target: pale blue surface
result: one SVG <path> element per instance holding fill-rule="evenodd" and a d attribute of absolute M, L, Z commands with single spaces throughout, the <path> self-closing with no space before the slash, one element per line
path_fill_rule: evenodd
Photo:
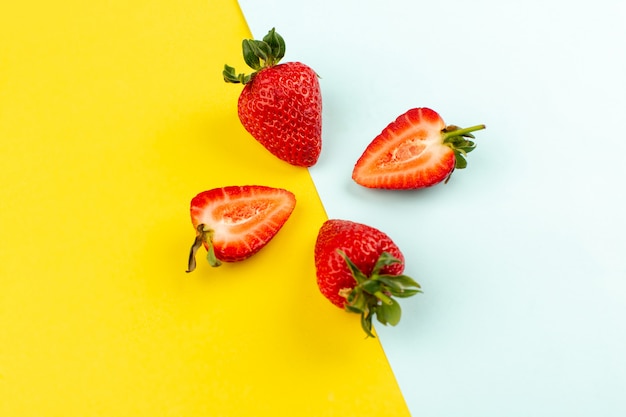
<path fill-rule="evenodd" d="M 422 283 L 425 293 L 402 302 L 404 313 L 398 328 L 376 328 L 413 416 L 511 417 L 516 416 L 626 416 L 626 234 L 624 167 L 626 145 L 626 3 L 619 1 L 572 2 L 562 1 L 453 1 L 239 0 L 252 32 L 259 39 L 273 26 L 287 41 L 286 61 L 303 61 L 320 73 L 324 103 L 324 143 L 321 159 L 310 171 L 329 216 L 363 222 L 385 231 L 399 244 L 407 259 L 407 273 Z M 421 192 L 392 192 L 363 189 L 350 180 L 352 167 L 368 143 L 395 117 L 412 107 L 428 106 L 439 112 L 447 123 L 463 126 L 485 123 L 488 130 L 476 132 L 478 148 L 469 156 L 469 169 L 455 172 L 450 182 Z"/>

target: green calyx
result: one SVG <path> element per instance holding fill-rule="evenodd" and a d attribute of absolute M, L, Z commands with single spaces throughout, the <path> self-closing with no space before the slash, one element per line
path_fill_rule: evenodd
<path fill-rule="evenodd" d="M 394 326 L 399 323 L 401 316 L 401 307 L 393 297 L 406 298 L 422 292 L 418 283 L 406 275 L 397 275 L 381 274 L 383 267 L 402 262 L 387 252 L 383 252 L 378 259 L 369 277 L 365 275 L 347 256 L 341 249 L 336 250 L 344 259 L 357 283 L 355 287 L 340 294 L 346 298 L 345 310 L 349 312 L 360 314 L 362 327 L 368 337 L 375 337 L 372 331 L 372 320 L 374 316 L 381 324 Z"/>
<path fill-rule="evenodd" d="M 477 125 L 466 128 L 461 128 L 451 124 L 442 130 L 443 140 L 444 145 L 448 146 L 453 150 L 455 157 L 455 165 L 454 169 L 463 169 L 467 167 L 467 154 L 475 149 L 476 145 L 472 139 L 475 139 L 474 135 L 470 132 L 485 129 L 486 125 Z M 448 176 L 444 182 L 447 183 L 452 173 L 452 171 Z"/>
<path fill-rule="evenodd" d="M 226 64 L 223 71 L 224 80 L 229 83 L 238 83 L 247 84 L 258 71 L 264 68 L 275 66 L 284 57 L 286 48 L 284 39 L 272 28 L 262 40 L 245 39 L 242 43 L 243 55 L 245 63 L 255 71 L 250 74 L 237 73 L 236 69 Z"/>
<path fill-rule="evenodd" d="M 206 242 L 208 247 L 207 260 L 212 267 L 217 267 L 221 265 L 221 262 L 216 258 L 213 244 L 212 242 L 213 230 L 204 224 L 199 224 L 196 229 L 196 236 L 189 255 L 187 273 L 194 271 L 196 268 L 196 261 L 195 257 L 197 252 L 204 244 Z"/>

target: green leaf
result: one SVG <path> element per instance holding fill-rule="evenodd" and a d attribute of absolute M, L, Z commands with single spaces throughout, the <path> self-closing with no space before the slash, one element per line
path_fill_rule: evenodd
<path fill-rule="evenodd" d="M 209 249 L 207 255 L 207 260 L 212 267 L 217 267 L 221 266 L 221 262 L 215 255 L 215 253 L 212 245 L 209 245 Z"/>
<path fill-rule="evenodd" d="M 379 257 L 372 271 L 372 275 L 376 275 L 385 267 L 393 264 L 402 263 L 401 259 L 396 258 L 388 252 L 384 251 Z"/>
<path fill-rule="evenodd" d="M 405 275 L 400 275 L 396 276 L 390 275 L 382 275 L 377 278 L 377 280 L 383 283 L 388 289 L 393 290 L 405 290 L 411 288 L 421 288 L 420 285 L 411 278 Z"/>
<path fill-rule="evenodd" d="M 227 65 L 225 65 L 223 72 L 223 76 L 225 81 L 229 83 L 238 83 L 247 84 L 250 80 L 251 76 L 242 73 L 240 74 L 236 74 L 235 69 Z"/>
<path fill-rule="evenodd" d="M 199 248 L 203 246 L 203 238 L 202 233 L 197 233 L 196 237 L 192 246 L 190 250 L 188 261 L 188 267 L 186 272 L 193 272 L 196 268 L 196 261 L 195 257 L 197 252 Z"/>
<path fill-rule="evenodd" d="M 463 169 L 467 167 L 467 161 L 461 152 L 455 151 L 456 163 L 455 168 L 459 169 Z"/>
<path fill-rule="evenodd" d="M 348 304 L 345 305 L 345 310 L 352 313 L 362 314 L 363 312 L 363 310 Z"/>
<path fill-rule="evenodd" d="M 284 39 L 276 31 L 273 27 L 263 39 L 264 42 L 269 45 L 271 53 L 272 61 L 272 65 L 277 64 L 284 56 L 286 51 L 286 47 Z"/>
<path fill-rule="evenodd" d="M 399 323 L 401 316 L 401 308 L 399 304 L 395 301 L 391 304 L 383 304 L 378 307 L 377 312 L 377 319 L 383 324 L 389 324 L 393 326 L 397 325 Z"/>
<path fill-rule="evenodd" d="M 410 277 L 405 275 L 381 275 L 376 279 L 384 284 L 387 290 L 391 295 L 403 298 L 407 298 L 420 292 L 419 288 L 421 288 L 419 284 Z"/>
<path fill-rule="evenodd" d="M 258 55 L 260 59 L 261 59 L 267 63 L 271 63 L 272 61 L 272 54 L 271 47 L 266 43 L 262 41 L 254 41 L 254 45 L 257 49 L 255 51 Z"/>
<path fill-rule="evenodd" d="M 393 278 L 393 280 L 401 285 L 405 288 L 415 287 L 417 288 L 421 288 L 421 287 L 417 281 L 416 281 L 412 278 L 406 275 L 391 275 Z"/>
<path fill-rule="evenodd" d="M 250 40 L 247 39 L 242 41 L 242 45 L 243 55 L 244 60 L 248 66 L 255 70 L 261 69 L 261 65 L 260 58 L 261 58 L 257 52 L 258 48 L 254 43 L 258 41 Z"/>
<path fill-rule="evenodd" d="M 228 66 L 230 65 L 226 65 L 224 66 L 223 75 L 224 79 L 226 82 L 235 83 L 239 83 L 240 81 L 235 71 L 234 67 Z"/>
<path fill-rule="evenodd" d="M 337 253 L 344 259 L 353 276 L 358 284 L 360 284 L 368 280 L 368 277 L 359 270 L 358 268 L 341 249 L 336 249 Z"/>
<path fill-rule="evenodd" d="M 378 281 L 384 285 L 385 289 L 391 292 L 396 291 L 402 291 L 404 288 L 401 283 L 398 282 L 392 278 L 388 278 L 386 277 L 388 276 L 384 275 L 383 276 L 379 276 L 377 277 L 377 281 Z"/>
<path fill-rule="evenodd" d="M 380 291 L 381 291 L 382 284 L 380 281 L 372 280 L 365 280 L 364 282 L 359 285 L 362 289 L 362 290 L 370 294 L 374 294 Z"/>
<path fill-rule="evenodd" d="M 399 292 L 395 292 L 393 291 L 391 292 L 393 296 L 401 298 L 407 298 L 419 293 L 422 293 L 422 291 L 417 289 L 405 289 Z"/>
<path fill-rule="evenodd" d="M 372 313 L 368 311 L 367 313 L 363 313 L 361 316 L 361 325 L 363 329 L 369 337 L 375 338 L 374 334 L 372 332 Z"/>
<path fill-rule="evenodd" d="M 377 321 L 384 325 L 387 325 L 388 321 L 387 314 L 387 309 L 380 306 L 379 306 L 375 309 L 375 313 Z"/>
<path fill-rule="evenodd" d="M 476 147 L 475 144 L 471 143 L 469 144 L 464 144 L 463 146 L 457 147 L 457 150 L 461 151 L 462 153 L 466 154 L 473 151 Z"/>

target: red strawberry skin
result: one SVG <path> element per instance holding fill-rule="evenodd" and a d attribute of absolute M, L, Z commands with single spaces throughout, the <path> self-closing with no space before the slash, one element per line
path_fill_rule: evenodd
<path fill-rule="evenodd" d="M 352 177 L 357 183 L 370 188 L 405 189 L 429 187 L 445 180 L 455 168 L 455 156 L 453 150 L 442 143 L 442 130 L 446 127 L 444 122 L 438 114 L 429 108 L 416 108 L 408 111 L 400 116 L 386 127 L 371 143 L 357 162 L 353 171 Z"/>
<path fill-rule="evenodd" d="M 386 266 L 381 272 L 385 274 L 394 275 L 402 274 L 404 267 L 404 256 L 389 236 L 377 229 L 363 224 L 345 220 L 332 219 L 325 222 L 320 229 L 316 242 L 314 253 L 318 287 L 323 295 L 336 306 L 343 309 L 347 299 L 340 295 L 341 290 L 354 288 L 356 284 L 355 280 L 343 257 L 336 250 L 341 249 L 351 261 L 366 275 L 370 275 L 377 261 L 383 252 L 387 252 L 402 262 Z"/>
<path fill-rule="evenodd" d="M 283 189 L 264 186 L 250 185 L 246 186 L 230 186 L 201 192 L 192 199 L 190 207 L 191 220 L 195 230 L 202 223 L 211 233 L 211 239 L 216 258 L 221 261 L 230 262 L 240 261 L 248 258 L 255 254 L 271 240 L 282 227 L 292 212 L 296 203 L 295 196 L 289 191 Z M 205 240 L 202 244 L 208 249 L 209 243 Z"/>
<path fill-rule="evenodd" d="M 322 98 L 317 74 L 307 65 L 297 62 L 290 62 L 260 69 L 245 86 L 240 95 L 238 103 L 238 115 L 243 126 L 253 137 L 277 157 L 293 165 L 307 167 L 314 165 L 317 161 L 321 152 L 322 135 Z"/>

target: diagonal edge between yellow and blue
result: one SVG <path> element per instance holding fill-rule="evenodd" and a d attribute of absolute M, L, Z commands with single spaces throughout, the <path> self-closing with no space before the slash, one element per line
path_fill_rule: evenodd
<path fill-rule="evenodd" d="M 113 1 L 103 4 L 67 0 L 60 5 L 34 0 L 8 5 L 0 20 L 0 33 L 7 41 L 0 52 L 0 150 L 2 157 L 0 273 L 0 415 L 27 416 L 132 415 L 136 416 L 369 415 L 409 415 L 406 406 L 378 339 L 365 339 L 357 316 L 340 311 L 322 297 L 316 287 L 313 254 L 315 235 L 327 216 L 308 171 L 277 160 L 248 135 L 237 120 L 236 103 L 240 87 L 224 84 L 220 73 L 225 62 L 243 66 L 239 45 L 250 33 L 237 1 Z M 194 273 L 185 273 L 187 252 L 195 234 L 189 218 L 189 202 L 196 193 L 219 186 L 257 184 L 290 189 L 296 196 L 296 208 L 283 228 L 265 248 L 248 261 L 212 268 L 202 261 Z"/>

